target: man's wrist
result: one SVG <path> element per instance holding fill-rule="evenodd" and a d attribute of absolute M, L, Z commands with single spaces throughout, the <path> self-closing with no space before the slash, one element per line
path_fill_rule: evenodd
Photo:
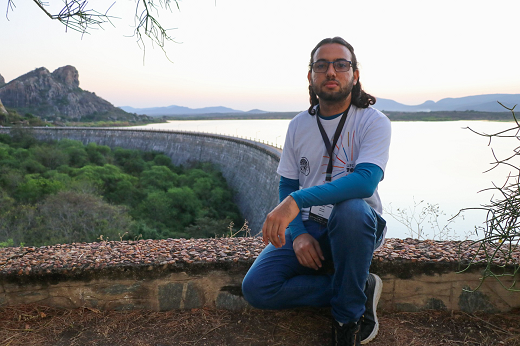
<path fill-rule="evenodd" d="M 293 240 L 293 242 L 300 236 L 304 234 L 310 234 L 305 230 L 298 230 L 293 233 L 294 232 L 291 232 L 291 236 Z"/>
<path fill-rule="evenodd" d="M 290 196 L 287 197 L 291 197 L 293 199 L 297 206 L 300 211 L 301 209 L 301 202 L 302 202 L 300 198 L 298 193 L 300 190 L 296 191 L 295 191 L 288 195 Z"/>

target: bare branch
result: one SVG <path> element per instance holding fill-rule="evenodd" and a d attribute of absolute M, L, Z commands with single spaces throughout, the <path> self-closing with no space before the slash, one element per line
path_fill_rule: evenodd
<path fill-rule="evenodd" d="M 152 11 L 154 11 L 158 17 L 159 13 L 159 9 L 167 10 L 171 11 L 171 0 L 156 0 L 158 4 L 151 0 L 136 0 L 135 21 L 135 28 L 133 36 L 137 38 L 137 42 L 145 51 L 146 46 L 142 36 L 147 37 L 151 40 L 152 45 L 156 45 L 161 48 L 167 57 L 165 49 L 165 45 L 167 41 L 178 43 L 166 32 L 174 29 L 165 29 L 156 18 L 152 15 Z M 177 8 L 180 10 L 177 0 L 174 0 Z M 143 8 L 141 11 L 141 4 Z"/>
<path fill-rule="evenodd" d="M 57 20 L 66 26 L 66 30 L 71 29 L 79 32 L 83 34 L 87 33 L 93 29 L 102 28 L 102 25 L 106 23 L 111 23 L 111 18 L 115 18 L 108 15 L 108 12 L 113 5 L 113 3 L 103 14 L 93 9 L 88 9 L 88 0 L 65 0 L 64 6 L 58 14 L 52 14 L 44 7 L 49 5 L 41 0 L 32 0 L 50 19 Z"/>
<path fill-rule="evenodd" d="M 15 5 L 12 0 L 8 0 L 6 14 L 6 19 L 9 20 L 8 16 L 9 10 L 13 11 L 16 6 Z"/>
<path fill-rule="evenodd" d="M 520 156 L 520 147 L 513 148 L 513 154 L 501 159 L 492 151 L 495 161 L 492 168 L 487 171 L 506 165 L 513 170 L 515 174 L 510 172 L 502 185 L 498 186 L 493 182 L 491 187 L 480 191 L 487 191 L 494 190 L 498 192 L 498 197 L 492 196 L 488 204 L 484 204 L 479 208 L 463 208 L 459 213 L 472 209 L 479 209 L 487 211 L 483 237 L 472 245 L 479 243 L 479 250 L 486 255 L 486 267 L 482 274 L 479 285 L 474 290 L 478 289 L 488 277 L 494 278 L 506 289 L 512 291 L 520 291 L 516 286 L 515 276 L 520 270 L 520 258 L 516 258 L 512 255 L 520 243 L 520 168 L 517 162 L 512 161 Z M 520 141 L 520 125 L 514 113 L 515 106 L 511 108 L 506 107 L 499 102 L 505 109 L 511 110 L 516 126 L 490 135 L 480 133 L 469 128 L 473 132 L 479 135 L 489 137 L 489 145 L 492 138 L 514 138 Z M 475 255 L 462 271 L 466 270 L 477 261 Z M 509 285 L 504 284 L 502 278 L 511 278 L 513 282 Z M 503 258 L 502 262 L 497 261 L 499 257 Z M 514 135 L 508 134 L 515 130 Z"/>
<path fill-rule="evenodd" d="M 169 41 L 177 43 L 169 33 L 170 29 L 166 29 L 158 19 L 160 11 L 172 11 L 171 7 L 172 1 L 174 1 L 177 9 L 180 10 L 178 0 L 136 0 L 136 9 L 134 17 L 135 27 L 133 35 L 137 40 L 137 44 L 145 48 L 145 39 L 147 38 L 155 45 L 161 48 L 166 55 L 165 44 Z M 100 12 L 97 10 L 89 7 L 88 0 L 64 0 L 64 7 L 56 14 L 51 13 L 47 9 L 48 4 L 42 0 L 32 0 L 50 19 L 60 21 L 66 28 L 66 30 L 70 29 L 87 35 L 92 30 L 102 28 L 104 24 L 111 24 L 113 27 L 112 19 L 116 18 L 108 14 L 114 3 L 104 12 Z M 8 0 L 6 14 L 7 20 L 9 12 L 15 9 L 14 0 Z"/>

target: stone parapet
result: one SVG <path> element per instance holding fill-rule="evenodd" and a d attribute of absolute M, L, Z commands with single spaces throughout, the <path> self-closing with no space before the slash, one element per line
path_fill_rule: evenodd
<path fill-rule="evenodd" d="M 151 240 L 71 244 L 36 248 L 30 247 L 20 248 L 16 247 L 0 249 L 0 305 L 13 305 L 35 303 L 65 308 L 86 307 L 104 310 L 146 309 L 159 311 L 208 307 L 236 310 L 250 308 L 241 295 L 241 282 L 248 269 L 264 246 L 259 237 L 244 238 L 186 239 Z M 384 285 L 380 303 L 382 309 L 393 311 L 417 311 L 428 309 L 497 312 L 520 308 L 520 293 L 508 292 L 494 279 L 487 279 L 479 290 L 472 293 L 465 289 L 478 287 L 482 264 L 475 264 L 462 274 L 456 272 L 464 267 L 459 264 L 479 255 L 478 248 L 455 242 L 442 242 L 393 239 L 388 239 L 384 246 L 374 254 L 371 270 L 382 278 Z M 514 257 L 518 258 L 519 252 L 514 252 Z"/>

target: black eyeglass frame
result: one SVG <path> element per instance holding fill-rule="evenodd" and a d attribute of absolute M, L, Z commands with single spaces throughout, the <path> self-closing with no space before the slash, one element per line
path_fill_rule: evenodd
<path fill-rule="evenodd" d="M 333 67 L 336 72 L 348 72 L 353 65 L 352 66 L 352 61 L 349 61 L 345 59 L 340 59 L 333 61 L 319 60 L 310 64 L 310 67 L 313 72 L 318 73 L 324 73 L 328 70 L 329 66 L 329 64 L 333 64 Z M 342 62 L 348 62 L 349 64 L 349 68 L 343 71 L 338 71 L 336 64 Z M 328 64 L 325 70 L 323 71 L 316 71 L 314 68 L 314 64 L 316 64 L 317 63 L 326 63 Z"/>

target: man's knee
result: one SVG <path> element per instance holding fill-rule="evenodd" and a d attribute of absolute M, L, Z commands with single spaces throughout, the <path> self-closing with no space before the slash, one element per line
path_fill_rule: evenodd
<path fill-rule="evenodd" d="M 251 305 L 255 307 L 257 298 L 257 290 L 255 289 L 255 285 L 254 281 L 249 274 L 250 273 L 247 273 L 242 282 L 242 292 L 245 300 Z"/>
<path fill-rule="evenodd" d="M 352 223 L 358 221 L 366 221 L 367 219 L 375 221 L 373 212 L 371 207 L 362 199 L 350 199 L 336 204 L 333 209 L 331 215 L 331 221 L 344 222 Z"/>
<path fill-rule="evenodd" d="M 363 232 L 367 230 L 374 231 L 377 225 L 376 217 L 372 208 L 362 199 L 351 199 L 336 204 L 333 209 L 330 217 L 328 226 L 331 231 L 336 229 L 344 231 L 344 236 L 356 236 L 359 232 Z"/>
<path fill-rule="evenodd" d="M 244 298 L 249 304 L 255 308 L 262 309 L 269 309 L 271 308 L 268 303 L 267 294 L 267 290 L 264 286 L 261 279 L 254 273 L 248 272 L 244 278 L 242 285 L 242 291 Z"/>

